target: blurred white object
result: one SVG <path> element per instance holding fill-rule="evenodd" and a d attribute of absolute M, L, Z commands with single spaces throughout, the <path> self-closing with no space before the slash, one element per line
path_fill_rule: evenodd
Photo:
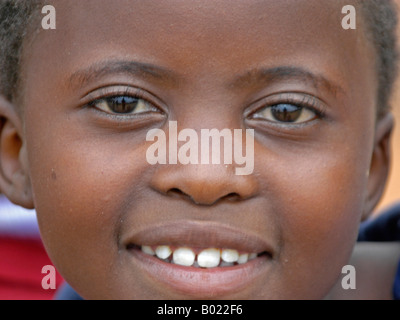
<path fill-rule="evenodd" d="M 39 230 L 37 222 L 35 210 L 28 210 L 12 203 L 3 195 L 0 195 L 0 236 L 7 236 L 21 238 L 40 238 Z"/>

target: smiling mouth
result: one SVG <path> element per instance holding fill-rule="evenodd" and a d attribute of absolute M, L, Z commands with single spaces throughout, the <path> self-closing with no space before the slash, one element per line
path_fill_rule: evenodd
<path fill-rule="evenodd" d="M 153 259 L 154 262 L 162 262 L 183 267 L 190 267 L 200 269 L 211 269 L 241 266 L 259 258 L 271 260 L 273 257 L 273 251 L 272 247 L 255 235 L 245 233 L 240 230 L 216 223 L 187 221 L 185 222 L 177 222 L 165 224 L 143 230 L 124 240 L 125 247 L 128 251 L 140 253 L 146 257 Z"/>
<path fill-rule="evenodd" d="M 273 268 L 277 253 L 275 241 L 267 241 L 256 233 L 248 232 L 216 222 L 194 221 L 174 221 L 144 228 L 121 238 L 121 249 L 124 248 L 129 254 L 129 262 L 138 275 L 153 288 L 162 292 L 167 290 L 179 295 L 195 298 L 227 297 L 250 288 L 258 287 Z"/>
<path fill-rule="evenodd" d="M 154 246 L 148 246 L 144 245 L 140 246 L 134 245 L 130 245 L 127 249 L 140 249 L 144 254 L 155 257 L 165 262 L 187 267 L 204 268 L 210 269 L 211 268 L 231 267 L 246 264 L 246 263 L 264 255 L 268 255 L 268 252 L 255 253 L 241 252 L 235 249 L 223 248 L 213 248 L 215 247 L 201 249 L 184 246 L 180 247 L 164 245 Z"/>

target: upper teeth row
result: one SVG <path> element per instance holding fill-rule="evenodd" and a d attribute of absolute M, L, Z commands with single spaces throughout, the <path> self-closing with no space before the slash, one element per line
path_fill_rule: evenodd
<path fill-rule="evenodd" d="M 236 250 L 232 249 L 224 249 L 210 248 L 202 250 L 197 256 L 193 250 L 187 247 L 179 247 L 172 251 L 171 247 L 163 245 L 155 247 L 155 249 L 149 246 L 142 246 L 141 248 L 143 252 L 150 255 L 154 255 L 161 259 L 170 261 L 172 254 L 172 262 L 178 265 L 187 266 L 196 266 L 206 268 L 212 268 L 220 266 L 232 266 L 236 263 L 243 264 L 257 257 L 257 253 L 240 253 Z"/>

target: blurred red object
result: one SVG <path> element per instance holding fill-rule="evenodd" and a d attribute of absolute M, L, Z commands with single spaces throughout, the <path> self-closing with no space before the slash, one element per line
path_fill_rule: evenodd
<path fill-rule="evenodd" d="M 0 194 L 0 300 L 46 300 L 53 299 L 56 290 L 63 280 L 56 271 L 55 278 L 56 289 L 51 289 L 45 290 L 42 286 L 42 281 L 44 277 L 48 278 L 48 273 L 42 274 L 42 268 L 52 264 L 47 254 L 41 241 L 35 210 L 28 210 L 11 203 L 4 195 Z"/>
<path fill-rule="evenodd" d="M 22 239 L 7 237 L 0 237 L 0 300 L 52 300 L 56 291 L 51 289 L 46 290 L 42 288 L 42 279 L 47 275 L 42 273 L 43 266 L 52 264 L 40 240 L 38 239 Z M 63 281 L 62 277 L 56 272 L 56 290 Z"/>

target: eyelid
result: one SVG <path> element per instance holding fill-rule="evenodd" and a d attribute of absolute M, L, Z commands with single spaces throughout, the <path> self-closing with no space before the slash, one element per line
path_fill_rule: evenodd
<path fill-rule="evenodd" d="M 93 91 L 89 93 L 83 98 L 82 103 L 84 107 L 88 107 L 95 102 L 100 100 L 118 96 L 128 96 L 144 100 L 149 103 L 156 108 L 162 113 L 166 113 L 165 108 L 161 106 L 164 104 L 157 98 L 146 90 L 139 88 L 126 85 L 114 85 L 100 88 Z"/>
<path fill-rule="evenodd" d="M 268 107 L 280 104 L 290 104 L 298 106 L 304 108 L 308 109 L 316 113 L 319 118 L 324 118 L 326 113 L 326 105 L 318 98 L 309 94 L 293 92 L 289 92 L 285 93 L 279 93 L 268 96 L 258 100 L 254 103 L 252 105 L 245 114 L 245 118 L 250 117 L 256 113 Z"/>

